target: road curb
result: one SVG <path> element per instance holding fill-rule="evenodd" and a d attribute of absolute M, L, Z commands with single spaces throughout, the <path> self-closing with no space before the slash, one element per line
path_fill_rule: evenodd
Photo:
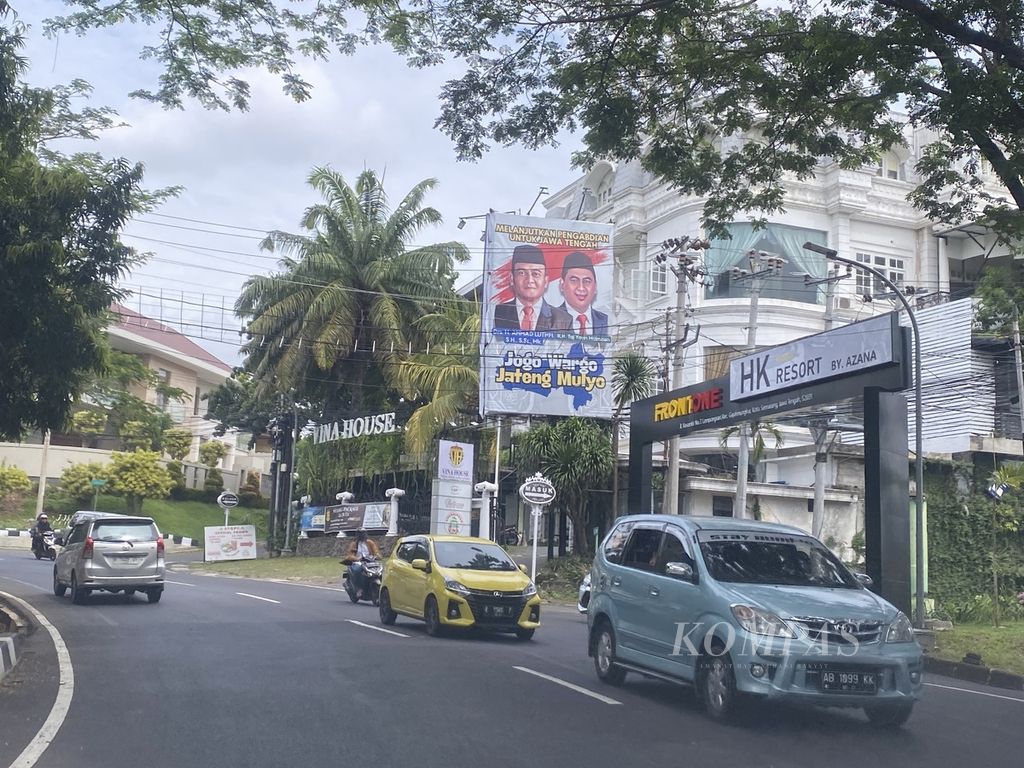
<path fill-rule="evenodd" d="M 29 622 L 24 619 L 4 597 L 0 594 L 0 682 L 15 667 L 18 661 L 18 647 L 20 643 L 21 636 L 27 632 L 30 626 Z"/>
<path fill-rule="evenodd" d="M 29 530 L 11 529 L 0 529 L 0 537 L 10 537 L 29 538 L 31 534 Z"/>
<path fill-rule="evenodd" d="M 164 534 L 163 537 L 165 541 L 169 540 L 174 542 L 175 544 L 187 547 L 203 548 L 203 542 L 197 539 L 170 534 Z"/>
<path fill-rule="evenodd" d="M 984 666 L 936 658 L 926 655 L 924 659 L 924 667 L 927 672 L 977 684 L 1004 689 L 1015 690 L 1024 690 L 1024 676 Z"/>

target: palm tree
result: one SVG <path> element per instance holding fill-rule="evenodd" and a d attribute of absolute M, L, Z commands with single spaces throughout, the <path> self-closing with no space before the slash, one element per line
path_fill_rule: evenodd
<path fill-rule="evenodd" d="M 556 504 L 565 509 L 573 523 L 575 552 L 582 555 L 590 551 L 590 544 L 587 532 L 587 505 L 591 491 L 605 487 L 613 467 L 611 447 L 606 428 L 593 421 L 573 416 L 553 424 L 536 425 L 517 439 L 516 466 L 521 475 L 531 474 L 539 470 L 551 481 L 557 492 Z"/>
<path fill-rule="evenodd" d="M 405 444 L 407 452 L 416 456 L 423 455 L 437 436 L 452 422 L 478 413 L 480 312 L 479 303 L 461 298 L 454 298 L 443 303 L 438 311 L 419 318 L 414 324 L 424 343 L 424 351 L 410 356 L 396 365 L 392 379 L 393 386 L 409 400 L 427 400 L 412 414 L 405 426 Z"/>
<path fill-rule="evenodd" d="M 301 222 L 308 234 L 270 233 L 263 244 L 264 250 L 284 252 L 279 274 L 249 278 L 235 307 L 237 315 L 248 319 L 247 366 L 264 389 L 282 391 L 290 387 L 305 393 L 318 392 L 330 407 L 345 406 L 362 413 L 367 388 L 382 389 L 388 367 L 395 364 L 414 320 L 434 308 L 437 301 L 452 296 L 456 261 L 468 260 L 467 250 L 459 243 L 442 243 L 406 250 L 424 228 L 441 223 L 441 215 L 433 208 L 422 206 L 426 195 L 437 183 L 432 178 L 416 184 L 392 212 L 380 178 L 372 171 L 363 171 L 352 188 L 336 170 L 316 167 L 308 180 L 325 200 L 308 208 Z"/>
<path fill-rule="evenodd" d="M 631 351 L 616 359 L 613 370 L 612 382 L 614 407 L 612 422 L 612 453 L 614 464 L 612 476 L 612 508 L 606 521 L 606 529 L 618 515 L 619 457 L 619 440 L 623 410 L 634 401 L 648 397 L 653 393 L 658 370 L 651 360 Z"/>

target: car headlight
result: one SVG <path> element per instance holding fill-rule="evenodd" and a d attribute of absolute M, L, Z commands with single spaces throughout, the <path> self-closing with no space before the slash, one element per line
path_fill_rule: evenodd
<path fill-rule="evenodd" d="M 795 633 L 786 623 L 775 614 L 745 605 L 734 605 L 731 610 L 735 618 L 744 629 L 753 634 L 786 638 L 796 638 Z"/>
<path fill-rule="evenodd" d="M 532 581 L 524 588 L 523 593 L 524 596 L 534 596 L 537 592 L 536 587 Z"/>
<path fill-rule="evenodd" d="M 455 580 L 445 578 L 444 585 L 446 589 L 457 594 L 465 596 L 470 594 L 470 590 L 466 586 Z"/>
<path fill-rule="evenodd" d="M 915 642 L 915 637 L 913 627 L 908 617 L 904 613 L 899 612 L 889 626 L 886 635 L 886 643 L 892 643 Z"/>

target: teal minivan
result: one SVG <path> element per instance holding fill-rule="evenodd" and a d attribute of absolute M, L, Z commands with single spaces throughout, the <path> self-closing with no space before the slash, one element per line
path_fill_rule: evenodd
<path fill-rule="evenodd" d="M 648 515 L 622 517 L 605 538 L 592 566 L 588 612 L 589 648 L 599 678 L 610 685 L 621 685 L 629 671 L 673 682 L 692 683 L 705 710 L 714 719 L 729 719 L 742 696 L 821 706 L 862 708 L 871 722 L 885 727 L 905 724 L 922 689 L 923 654 L 907 616 L 868 589 L 870 578 L 853 573 L 818 540 L 794 527 L 725 518 Z"/>

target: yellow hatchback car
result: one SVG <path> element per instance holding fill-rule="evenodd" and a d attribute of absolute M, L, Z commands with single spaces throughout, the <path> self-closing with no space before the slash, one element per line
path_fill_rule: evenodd
<path fill-rule="evenodd" d="M 530 640 L 539 624 L 541 602 L 533 582 L 526 574 L 525 566 L 518 566 L 503 548 L 489 540 L 468 537 L 415 535 L 399 539 L 385 563 L 379 603 L 380 620 L 386 625 L 394 624 L 398 614 L 425 621 L 427 633 L 435 637 L 448 627 L 468 628 L 474 627 L 501 632 L 514 632 L 520 640 Z"/>

